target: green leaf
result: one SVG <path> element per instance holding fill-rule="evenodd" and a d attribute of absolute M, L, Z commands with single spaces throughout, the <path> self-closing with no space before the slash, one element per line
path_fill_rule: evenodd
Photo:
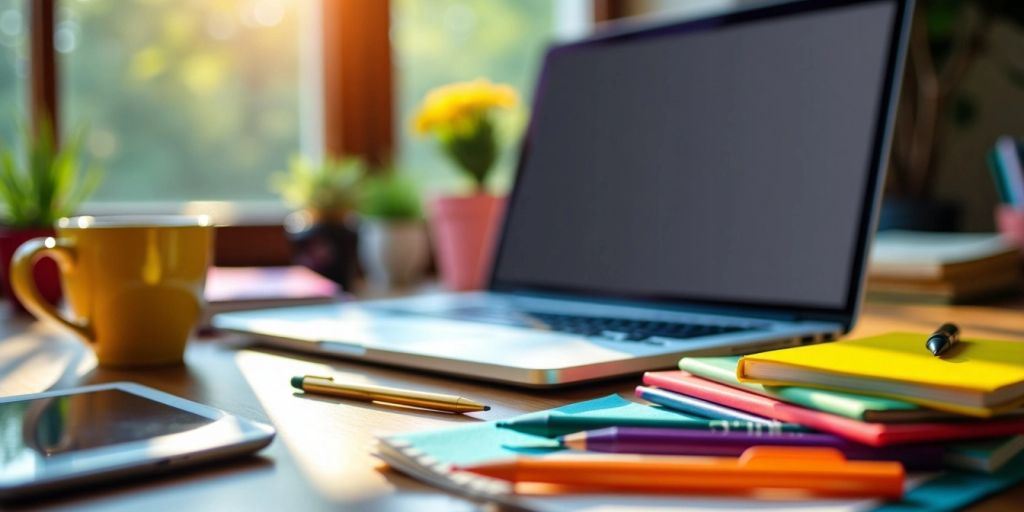
<path fill-rule="evenodd" d="M 483 116 L 477 123 L 474 129 L 464 134 L 456 135 L 441 139 L 443 148 L 448 157 L 462 170 L 471 176 L 479 188 L 483 188 L 486 183 L 487 178 L 498 156 L 498 147 L 493 124 L 488 116 Z"/>
<path fill-rule="evenodd" d="M 0 199 L 7 205 L 7 224 L 23 227 L 39 227 L 50 226 L 59 218 L 73 212 L 97 187 L 101 174 L 99 167 L 92 166 L 82 175 L 82 150 L 85 133 L 84 127 L 68 137 L 62 148 L 56 145 L 48 124 L 45 120 L 39 122 L 35 131 L 28 128 L 28 123 L 22 123 L 23 142 L 25 154 L 24 164 L 19 166 L 14 152 L 5 148 L 0 148 Z"/>
<path fill-rule="evenodd" d="M 54 192 L 50 212 L 51 222 L 64 216 L 70 215 L 77 206 L 73 196 L 75 189 L 78 185 L 75 180 L 79 170 L 78 156 L 81 150 L 84 133 L 81 129 L 68 138 L 63 147 L 58 154 L 54 164 Z"/>
<path fill-rule="evenodd" d="M 358 158 L 333 159 L 328 157 L 318 164 L 300 156 L 293 156 L 290 160 L 288 171 L 276 172 L 271 176 L 270 183 L 271 188 L 279 193 L 286 202 L 294 208 L 301 208 L 333 213 L 347 212 L 355 208 L 357 201 L 357 190 L 365 174 L 367 164 Z"/>
<path fill-rule="evenodd" d="M 101 182 L 104 175 L 103 169 L 96 165 L 90 165 L 84 175 L 80 186 L 72 192 L 68 200 L 64 205 L 60 214 L 57 218 L 69 216 L 76 214 L 79 207 L 89 197 L 95 192 Z"/>
<path fill-rule="evenodd" d="M 0 196 L 7 205 L 7 223 L 11 225 L 20 225 L 23 221 L 23 215 L 24 207 L 22 203 L 25 196 L 21 193 L 13 154 L 9 151 L 5 149 L 0 154 Z"/>
<path fill-rule="evenodd" d="M 360 213 L 366 217 L 397 220 L 408 220 L 421 218 L 421 207 L 418 191 L 414 183 L 393 169 L 383 170 L 375 176 L 368 179 L 364 182 L 360 196 Z"/>
<path fill-rule="evenodd" d="M 931 37 L 951 37 L 955 31 L 958 19 L 962 13 L 965 2 L 958 0 L 933 0 L 917 4 L 919 9 L 925 9 L 925 19 L 927 24 L 928 32 Z"/>

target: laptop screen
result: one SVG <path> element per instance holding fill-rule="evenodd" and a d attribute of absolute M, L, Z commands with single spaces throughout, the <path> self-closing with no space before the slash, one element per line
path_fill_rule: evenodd
<path fill-rule="evenodd" d="M 493 289 L 541 289 L 635 298 L 707 301 L 732 304 L 806 306 L 831 310 L 851 308 L 851 287 L 863 257 L 863 239 L 878 177 L 878 147 L 886 113 L 887 71 L 893 59 L 899 1 L 843 3 L 831 8 L 744 19 L 726 17 L 556 47 L 548 52 L 537 91 L 532 120 L 493 273 Z"/>

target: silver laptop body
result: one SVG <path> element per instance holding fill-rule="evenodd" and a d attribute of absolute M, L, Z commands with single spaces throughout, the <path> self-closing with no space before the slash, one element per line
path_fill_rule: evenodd
<path fill-rule="evenodd" d="M 553 46 L 546 54 L 487 291 L 422 295 L 408 298 L 226 313 L 213 317 L 215 328 L 248 334 L 269 344 L 297 350 L 534 387 L 554 386 L 674 366 L 683 355 L 734 355 L 828 340 L 848 331 L 856 320 L 902 66 L 911 4 L 902 0 L 828 0 L 789 3 L 728 12 L 703 19 L 610 32 L 584 41 Z"/>

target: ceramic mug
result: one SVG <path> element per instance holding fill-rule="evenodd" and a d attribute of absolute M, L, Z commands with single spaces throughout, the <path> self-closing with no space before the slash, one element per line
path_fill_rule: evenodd
<path fill-rule="evenodd" d="M 91 217 L 60 218 L 56 230 L 57 237 L 35 238 L 21 245 L 15 253 L 11 267 L 11 278 L 14 292 L 30 312 L 38 318 L 53 321 L 87 341 L 94 349 L 99 365 L 123 367 L 174 364 L 182 362 L 186 343 L 204 308 L 203 290 L 212 252 L 213 228 L 206 216 L 131 216 Z M 40 296 L 32 276 L 32 266 L 43 256 L 58 261 L 65 296 L 71 315 L 67 316 Z"/>

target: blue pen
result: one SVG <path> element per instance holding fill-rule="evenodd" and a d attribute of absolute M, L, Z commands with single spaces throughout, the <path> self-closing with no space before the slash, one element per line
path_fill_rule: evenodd
<path fill-rule="evenodd" d="M 653 387 L 640 386 L 636 387 L 636 395 L 645 400 L 683 413 L 692 414 L 711 419 L 735 420 L 746 421 L 767 425 L 779 425 L 777 421 L 753 415 L 703 400 Z"/>

